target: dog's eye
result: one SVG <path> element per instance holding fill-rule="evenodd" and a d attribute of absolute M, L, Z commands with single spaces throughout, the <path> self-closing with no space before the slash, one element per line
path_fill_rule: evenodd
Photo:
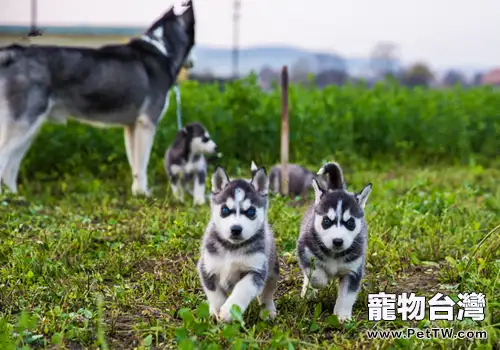
<path fill-rule="evenodd" d="M 205 143 L 209 141 L 209 137 L 205 136 L 202 138 L 202 142 Z"/>
<path fill-rule="evenodd" d="M 324 216 L 322 221 L 322 225 L 323 229 L 327 229 L 333 225 L 333 221 L 329 218 L 330 217 Z"/>
<path fill-rule="evenodd" d="M 354 229 L 356 225 L 355 226 L 355 221 L 351 216 L 351 218 L 347 220 L 344 224 L 344 225 L 347 229 L 351 231 L 354 230 Z"/>
<path fill-rule="evenodd" d="M 251 208 L 247 209 L 246 214 L 250 218 L 255 216 L 256 214 L 256 209 L 253 207 L 249 207 Z"/>
<path fill-rule="evenodd" d="M 223 206 L 221 209 L 221 215 L 222 217 L 226 217 L 230 215 L 230 211 L 228 207 L 227 206 Z"/>

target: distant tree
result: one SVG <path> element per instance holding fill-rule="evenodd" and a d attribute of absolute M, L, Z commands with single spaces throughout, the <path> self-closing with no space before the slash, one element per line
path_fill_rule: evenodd
<path fill-rule="evenodd" d="M 322 53 L 314 55 L 315 73 L 314 82 L 316 86 L 321 87 L 333 84 L 336 85 L 342 85 L 347 81 L 348 77 L 346 63 L 345 59 L 341 56 L 337 54 L 325 54 Z"/>
<path fill-rule="evenodd" d="M 296 82 L 307 82 L 309 75 L 312 71 L 310 63 L 308 59 L 309 58 L 304 57 L 300 58 L 293 63 L 290 68 L 290 80 Z"/>
<path fill-rule="evenodd" d="M 323 71 L 317 74 L 314 79 L 315 85 L 318 87 L 323 87 L 329 85 L 341 85 L 345 84 L 349 77 L 348 73 L 344 70 L 329 69 L 329 70 Z"/>
<path fill-rule="evenodd" d="M 457 70 L 449 70 L 445 75 L 443 79 L 443 84 L 447 86 L 462 85 L 466 85 L 466 79 L 464 75 L 464 74 Z"/>
<path fill-rule="evenodd" d="M 273 82 L 279 81 L 280 76 L 279 72 L 272 69 L 271 67 L 267 66 L 263 66 L 260 71 L 258 75 L 259 82 L 262 87 L 262 88 L 267 89 L 271 88 Z"/>
<path fill-rule="evenodd" d="M 472 84 L 475 86 L 481 85 L 482 83 L 482 79 L 484 74 L 479 72 L 475 74 L 472 80 Z"/>
<path fill-rule="evenodd" d="M 370 60 L 370 67 L 374 74 L 377 79 L 383 78 L 389 75 L 391 76 L 395 76 L 400 61 L 399 56 L 399 50 L 397 45 L 393 43 L 389 42 L 379 42 L 374 48 L 371 53 Z"/>
<path fill-rule="evenodd" d="M 427 64 L 420 62 L 414 64 L 404 71 L 401 78 L 403 84 L 413 87 L 416 86 L 428 86 L 433 82 L 434 76 Z"/>
<path fill-rule="evenodd" d="M 319 73 L 325 71 L 346 71 L 347 67 L 346 66 L 346 61 L 341 55 L 332 53 L 324 54 L 326 53 L 321 53 L 313 55 L 315 67 L 314 72 Z"/>

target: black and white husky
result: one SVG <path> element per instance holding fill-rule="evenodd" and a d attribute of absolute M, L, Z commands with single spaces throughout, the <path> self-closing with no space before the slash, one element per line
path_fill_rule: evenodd
<path fill-rule="evenodd" d="M 0 179 L 12 192 L 17 193 L 17 176 L 22 159 L 28 150 L 44 121 L 64 123 L 70 118 L 96 126 L 119 126 L 124 128 L 126 152 L 133 176 L 132 193 L 149 195 L 147 169 L 157 125 L 168 107 L 170 90 L 175 81 L 182 66 L 189 61 L 189 55 L 195 42 L 195 21 L 192 3 L 188 1 L 185 5 L 187 9 L 181 14 L 175 14 L 173 7 L 154 23 L 142 36 L 132 39 L 126 44 L 103 46 L 99 48 L 30 45 L 26 46 L 13 45 L 0 49 Z"/>
<path fill-rule="evenodd" d="M 267 200 L 268 178 L 264 168 L 258 169 L 250 182 L 242 179 L 237 179 L 230 181 L 224 169 L 218 166 L 212 177 L 211 218 L 206 228 L 202 243 L 200 259 L 197 265 L 199 276 L 210 307 L 211 315 L 222 321 L 231 321 L 232 317 L 230 311 L 233 305 L 237 305 L 243 314 L 251 301 L 257 297 L 259 302 L 269 313 L 269 318 L 274 318 L 276 314 L 276 309 L 273 296 L 276 289 L 279 277 L 279 266 L 273 234 L 267 220 L 268 198 Z"/>
<path fill-rule="evenodd" d="M 307 210 L 302 220 L 297 247 L 298 260 L 304 275 L 304 281 L 301 296 L 305 296 L 309 284 L 316 289 L 325 287 L 333 277 L 339 276 L 340 280 L 337 298 L 334 309 L 334 314 L 342 321 L 352 318 L 352 309 L 360 289 L 362 279 L 364 274 L 365 254 L 367 246 L 367 224 L 364 214 L 364 208 L 373 186 L 370 182 L 360 193 L 350 193 L 345 190 L 342 170 L 337 163 L 327 163 L 317 173 L 321 175 L 326 174 L 328 179 L 328 188 L 319 187 L 317 180 L 313 180 L 313 186 L 315 193 L 315 201 Z"/>
<path fill-rule="evenodd" d="M 166 151 L 164 161 L 165 171 L 170 180 L 173 194 L 178 201 L 184 202 L 184 189 L 193 194 L 193 203 L 196 205 L 201 205 L 205 203 L 205 187 L 207 172 L 207 162 L 204 154 L 212 154 L 216 152 L 217 146 L 204 126 L 199 123 L 190 123 L 178 131 L 172 145 Z"/>
<path fill-rule="evenodd" d="M 289 194 L 293 196 L 304 196 L 309 190 L 311 188 L 313 179 L 315 179 L 323 185 L 323 179 L 301 165 L 289 163 L 287 167 L 289 181 L 288 186 Z M 281 181 L 282 167 L 279 163 L 270 168 L 269 180 L 270 184 L 270 191 L 277 193 L 282 193 L 282 186 Z M 251 166 L 252 175 L 258 168 L 253 160 Z"/>

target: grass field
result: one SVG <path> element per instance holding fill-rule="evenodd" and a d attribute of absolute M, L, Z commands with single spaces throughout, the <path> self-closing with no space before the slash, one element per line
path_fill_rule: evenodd
<path fill-rule="evenodd" d="M 219 325 L 206 319 L 207 309 L 195 267 L 199 254 L 200 239 L 209 217 L 209 206 L 197 209 L 190 204 L 178 205 L 171 201 L 166 180 L 160 176 L 153 180 L 153 199 L 131 198 L 130 193 L 130 175 L 124 172 L 115 178 L 86 175 L 77 172 L 66 174 L 62 181 L 28 181 L 31 176 L 24 176 L 20 188 L 23 198 L 2 194 L 0 205 L 0 349 L 34 348 L 103 349 L 150 349 L 171 348 L 194 349 L 244 348 L 323 349 L 401 348 L 408 349 L 500 349 L 500 192 L 498 168 L 438 166 L 414 167 L 385 165 L 376 170 L 358 170 L 350 164 L 342 164 L 350 189 L 360 189 L 369 181 L 374 185 L 366 210 L 369 227 L 368 271 L 354 309 L 355 320 L 342 325 L 331 316 L 336 296 L 336 284 L 304 299 L 299 296 L 302 279 L 294 252 L 300 220 L 305 207 L 282 198 L 272 197 L 269 215 L 277 240 L 281 265 L 281 278 L 278 289 L 277 303 L 278 317 L 272 322 L 260 321 L 255 303 L 243 316 L 244 324 Z M 368 322 L 367 293 L 393 293 L 412 292 L 430 297 L 439 291 L 456 300 L 459 292 L 481 292 L 487 296 L 486 321 L 428 321 L 428 313 L 423 321 Z M 488 340 L 405 339 L 369 340 L 366 330 L 402 329 L 406 327 L 453 327 L 455 331 L 476 329 L 488 331 Z M 243 176 L 249 176 L 249 169 L 243 169 Z M 314 170 L 320 165 L 312 164 L 310 168 Z"/>

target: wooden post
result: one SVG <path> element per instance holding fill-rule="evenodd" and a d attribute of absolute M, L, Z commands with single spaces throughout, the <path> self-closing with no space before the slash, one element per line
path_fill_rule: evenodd
<path fill-rule="evenodd" d="M 281 132 L 281 191 L 284 196 L 288 195 L 289 191 L 288 161 L 289 155 L 289 126 L 288 103 L 288 76 L 287 67 L 283 65 L 281 76 L 282 102 Z"/>

